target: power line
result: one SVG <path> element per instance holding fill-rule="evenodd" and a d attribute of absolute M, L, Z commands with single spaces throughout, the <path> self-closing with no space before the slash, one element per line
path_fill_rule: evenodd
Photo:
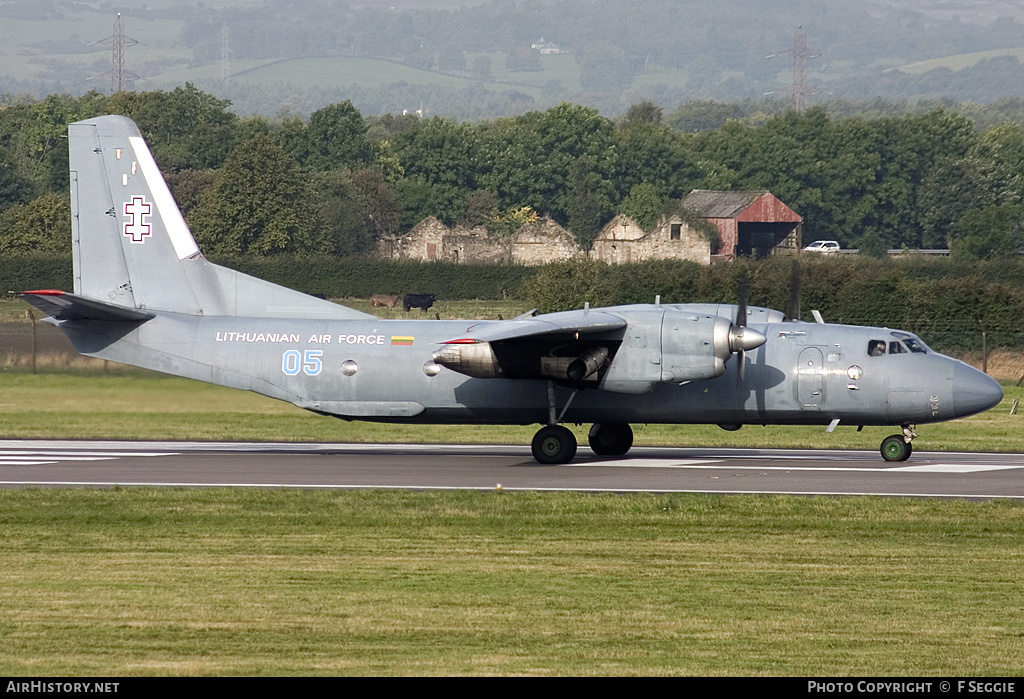
<path fill-rule="evenodd" d="M 124 28 L 120 13 L 118 13 L 114 24 L 113 35 L 102 40 L 89 44 L 89 46 L 110 42 L 112 46 L 112 66 L 109 72 L 111 80 L 111 95 L 130 88 L 134 87 L 134 82 L 139 76 L 127 70 L 126 65 L 126 47 L 138 45 L 138 41 L 125 35 Z"/>
<path fill-rule="evenodd" d="M 771 54 L 765 58 L 771 58 L 775 56 L 792 56 L 794 60 L 793 77 L 793 86 L 785 90 L 793 95 L 794 110 L 798 113 L 802 113 L 806 107 L 806 99 L 809 94 L 817 94 L 809 90 L 807 79 L 807 60 L 819 57 L 820 53 L 811 53 L 807 47 L 806 38 L 802 25 L 798 25 L 793 49 L 776 54 Z"/>

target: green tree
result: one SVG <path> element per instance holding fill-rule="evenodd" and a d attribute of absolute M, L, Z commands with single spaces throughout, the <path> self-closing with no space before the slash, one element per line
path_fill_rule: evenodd
<path fill-rule="evenodd" d="M 295 161 L 269 135 L 259 135 L 237 146 L 225 163 L 213 185 L 204 191 L 197 205 L 187 219 L 201 247 L 209 254 L 266 256 L 281 253 L 308 253 L 316 250 L 317 217 L 306 186 L 307 180 L 300 172 Z"/>
<path fill-rule="evenodd" d="M 234 132 L 239 119 L 227 110 L 231 102 L 201 91 L 189 82 L 183 87 L 177 87 L 173 91 L 121 92 L 109 97 L 106 107 L 111 113 L 122 114 L 136 121 L 160 167 L 166 171 L 219 168 L 235 144 Z"/>
<path fill-rule="evenodd" d="M 612 216 L 612 204 L 610 195 L 611 185 L 610 181 L 602 179 L 601 173 L 596 170 L 590 158 L 585 157 L 575 160 L 570 169 L 570 177 L 567 195 L 565 202 L 567 226 L 584 249 L 588 249 L 600 231 L 603 223 Z"/>
<path fill-rule="evenodd" d="M 475 127 L 459 125 L 450 120 L 435 117 L 417 122 L 411 129 L 396 135 L 393 141 L 393 151 L 399 159 L 405 178 L 399 182 L 398 187 L 403 207 L 413 224 L 425 217 L 432 215 L 450 224 L 456 220 L 464 207 L 465 199 L 469 193 L 478 189 L 476 179 L 479 167 L 479 145 Z"/>
<path fill-rule="evenodd" d="M 627 129 L 639 124 L 654 125 L 661 125 L 663 118 L 663 109 L 652 102 L 648 100 L 630 106 L 627 111 L 620 119 L 618 123 L 619 128 L 623 128 Z"/>
<path fill-rule="evenodd" d="M 62 192 L 68 189 L 68 168 L 67 125 L 72 122 L 107 113 L 105 106 L 107 98 L 94 91 L 79 98 L 73 98 L 67 95 L 50 95 L 39 102 L 0 109 L 0 141 L 17 163 L 17 168 L 21 175 L 31 181 L 35 192 L 49 191 Z"/>
<path fill-rule="evenodd" d="M 403 213 L 401 202 L 395 188 L 378 169 L 364 168 L 351 173 L 351 178 L 354 189 L 359 199 L 364 220 L 368 223 L 375 236 L 379 238 L 398 234 L 402 225 Z"/>
<path fill-rule="evenodd" d="M 463 210 L 458 218 L 458 222 L 471 227 L 481 225 L 485 225 L 492 220 L 498 209 L 498 202 L 496 197 L 489 192 L 478 190 L 471 193 L 466 197 Z"/>
<path fill-rule="evenodd" d="M 624 127 L 620 124 L 614 135 L 615 143 L 614 168 L 610 176 L 619 197 L 625 197 L 635 185 L 645 182 L 655 186 L 660 196 L 668 198 L 682 198 L 701 183 L 707 188 L 717 189 L 728 187 L 708 186 L 706 174 L 693 151 L 688 138 L 673 129 L 643 120 L 637 120 Z"/>
<path fill-rule="evenodd" d="M 582 184 L 601 200 L 614 204 L 617 199 L 611 182 L 616 156 L 613 124 L 593 109 L 564 103 L 543 112 L 532 112 L 513 119 L 504 119 L 484 124 L 480 129 L 480 186 L 498 197 L 501 208 L 529 206 L 539 213 L 549 215 L 563 226 L 568 224 L 570 197 L 580 197 L 580 172 L 586 173 Z M 578 169 L 580 161 L 584 161 L 583 171 Z"/>
<path fill-rule="evenodd" d="M 530 303 L 543 313 L 582 308 L 586 302 L 595 307 L 608 305 L 614 297 L 615 291 L 610 281 L 607 264 L 586 258 L 576 258 L 568 260 L 549 263 L 540 268 L 535 276 L 524 285 L 524 291 Z"/>
<path fill-rule="evenodd" d="M 349 256 L 361 254 L 373 249 L 376 239 L 376 234 L 367 215 L 363 201 L 349 174 L 341 171 L 330 171 L 316 174 L 313 180 L 313 199 L 316 203 L 319 230 L 316 236 L 318 252 L 336 256 Z"/>
<path fill-rule="evenodd" d="M 929 248 L 945 247 L 951 237 L 955 237 L 960 220 L 967 211 L 998 203 L 997 187 L 991 162 L 984 162 L 977 157 L 969 156 L 957 159 L 942 158 L 936 162 L 925 177 L 918 191 L 917 203 L 920 210 L 922 229 L 922 246 Z"/>
<path fill-rule="evenodd" d="M 0 215 L 0 254 L 12 255 L 17 254 L 48 253 L 66 252 L 70 249 L 71 235 L 71 218 L 69 197 L 67 193 L 54 193 L 50 192 L 26 204 L 15 204 Z"/>
<path fill-rule="evenodd" d="M 31 199 L 34 189 L 31 180 L 20 171 L 19 164 L 11 148 L 0 145 L 0 213 L 13 205 L 27 202 Z"/>
<path fill-rule="evenodd" d="M 950 254 L 955 257 L 969 259 L 1016 258 L 1024 251 L 1024 205 L 1005 204 L 985 207 L 966 212 L 959 222 L 958 231 L 950 240 Z"/>
<path fill-rule="evenodd" d="M 361 114 L 348 100 L 340 103 L 329 105 L 311 114 L 307 132 L 308 150 L 303 163 L 316 170 L 338 169 L 344 167 L 356 169 L 372 162 L 373 149 L 366 136 L 368 128 Z"/>
<path fill-rule="evenodd" d="M 657 192 L 657 188 L 648 183 L 642 183 L 633 186 L 628 196 L 624 199 L 619 207 L 619 213 L 626 215 L 639 225 L 643 230 L 648 232 L 654 229 L 662 212 L 664 202 Z"/>
<path fill-rule="evenodd" d="M 218 174 L 217 170 L 183 170 L 176 172 L 169 172 L 165 174 L 165 179 L 183 215 L 187 216 L 198 204 L 203 193 L 216 182 Z"/>

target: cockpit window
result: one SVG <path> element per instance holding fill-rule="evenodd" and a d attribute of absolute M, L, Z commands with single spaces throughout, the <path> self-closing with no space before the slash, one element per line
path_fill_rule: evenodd
<path fill-rule="evenodd" d="M 886 352 L 886 342 L 883 340 L 870 340 L 868 344 L 868 355 L 873 357 L 876 356 L 883 356 Z"/>
<path fill-rule="evenodd" d="M 911 352 L 924 354 L 928 352 L 927 346 L 917 338 L 907 333 L 899 332 L 892 332 L 891 335 L 901 341 Z M 890 353 L 893 351 L 891 348 Z M 895 343 L 890 343 L 891 345 Z"/>
<path fill-rule="evenodd" d="M 895 354 L 906 353 L 907 349 L 903 345 L 903 344 L 897 341 L 890 341 L 889 346 L 889 354 Z"/>

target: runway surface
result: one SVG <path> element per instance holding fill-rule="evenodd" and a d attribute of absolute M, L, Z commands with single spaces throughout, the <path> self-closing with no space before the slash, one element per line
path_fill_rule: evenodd
<path fill-rule="evenodd" d="M 0 440 L 0 487 L 108 487 L 114 485 L 176 487 L 285 487 L 319 489 L 401 489 L 550 490 L 634 492 L 760 493 L 811 495 L 872 495 L 982 499 L 1001 498 L 1024 499 L 1024 454 L 916 452 L 907 463 L 885 463 L 876 451 L 635 447 L 626 458 L 599 458 L 582 446 L 575 461 L 565 466 L 541 466 L 532 459 L 528 445 L 337 444 Z"/>

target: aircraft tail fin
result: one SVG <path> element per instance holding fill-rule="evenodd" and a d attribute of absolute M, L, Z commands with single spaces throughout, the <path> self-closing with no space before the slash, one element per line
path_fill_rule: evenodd
<path fill-rule="evenodd" d="M 104 116 L 70 124 L 69 129 L 74 287 L 76 297 L 141 311 L 163 311 L 216 316 L 351 318 L 368 318 L 372 316 L 210 263 L 203 257 L 149 149 L 134 121 L 122 116 Z"/>

